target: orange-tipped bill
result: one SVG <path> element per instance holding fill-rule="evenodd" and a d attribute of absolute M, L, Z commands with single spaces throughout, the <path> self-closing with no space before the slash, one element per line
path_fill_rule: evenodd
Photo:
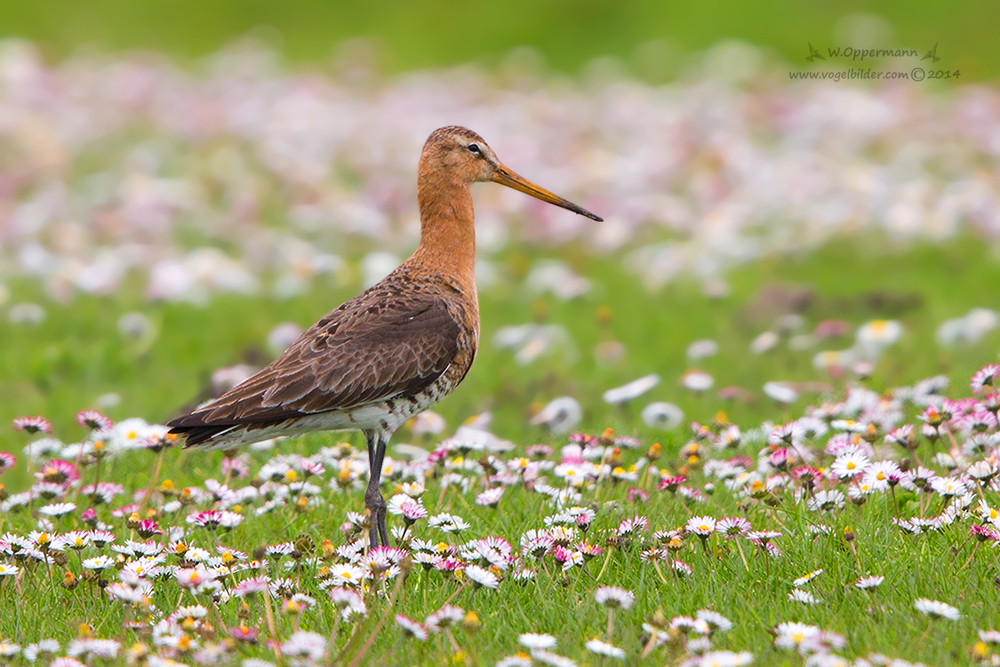
<path fill-rule="evenodd" d="M 604 222 L 602 218 L 571 202 L 544 189 L 513 172 L 501 164 L 493 175 L 492 181 L 522 192 L 544 201 L 574 212 L 599 222 Z"/>

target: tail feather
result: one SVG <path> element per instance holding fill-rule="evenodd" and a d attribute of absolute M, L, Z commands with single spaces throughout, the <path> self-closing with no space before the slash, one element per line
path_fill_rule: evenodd
<path fill-rule="evenodd" d="M 188 426 L 174 426 L 169 433 L 185 436 L 185 448 L 193 447 L 210 440 L 238 426 L 230 423 L 229 425 L 210 425 Z"/>

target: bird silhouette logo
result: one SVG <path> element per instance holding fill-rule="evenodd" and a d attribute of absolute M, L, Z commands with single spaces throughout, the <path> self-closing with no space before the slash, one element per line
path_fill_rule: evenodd
<path fill-rule="evenodd" d="M 927 53 L 921 60 L 926 60 L 931 59 L 933 62 L 937 62 L 941 59 L 936 54 L 938 43 L 935 43 L 934 47 L 930 50 Z"/>
<path fill-rule="evenodd" d="M 817 59 L 821 60 L 825 60 L 826 58 L 822 56 L 818 50 L 814 48 L 810 42 L 807 42 L 810 54 L 810 55 L 806 57 L 806 60 L 812 62 Z"/>

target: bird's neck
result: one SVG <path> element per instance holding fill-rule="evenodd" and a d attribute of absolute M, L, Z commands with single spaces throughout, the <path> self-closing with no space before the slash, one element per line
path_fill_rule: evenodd
<path fill-rule="evenodd" d="M 475 295 L 475 239 L 473 203 L 467 182 L 440 174 L 420 173 L 418 177 L 418 200 L 421 223 L 421 236 L 419 245 L 410 261 L 419 271 L 449 275 L 460 281 L 471 293 Z"/>

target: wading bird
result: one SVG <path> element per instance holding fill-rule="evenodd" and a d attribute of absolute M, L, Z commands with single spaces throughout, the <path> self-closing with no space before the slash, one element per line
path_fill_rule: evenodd
<path fill-rule="evenodd" d="M 362 430 L 367 442 L 370 475 L 364 501 L 371 518 L 370 545 L 388 545 L 385 501 L 380 492 L 380 478 L 387 441 L 401 424 L 440 401 L 463 380 L 473 363 L 479 340 L 479 317 L 475 275 L 474 210 L 469 186 L 474 182 L 493 181 L 600 222 L 602 218 L 528 181 L 505 167 L 478 133 L 452 125 L 434 131 L 424 145 L 419 163 L 417 196 L 421 223 L 420 243 L 411 257 L 376 285 L 325 315 L 270 365 L 205 406 L 170 422 L 172 433 L 186 435 L 186 446 L 207 449 L 229 449 L 278 436 L 291 436 L 318 430 Z"/>

